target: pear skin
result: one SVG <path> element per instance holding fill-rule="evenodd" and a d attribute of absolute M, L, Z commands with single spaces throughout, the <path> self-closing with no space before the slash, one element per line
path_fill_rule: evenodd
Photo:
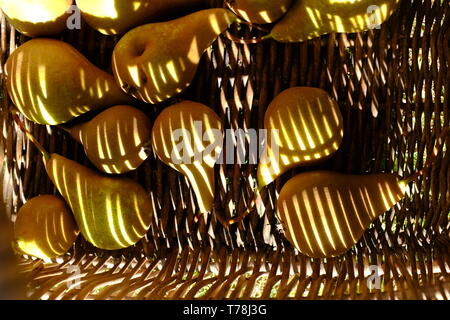
<path fill-rule="evenodd" d="M 40 0 L 0 0 L 0 7 L 13 27 L 21 33 L 27 36 L 33 37 L 42 36 L 49 36 L 58 34 L 64 31 L 67 27 L 67 21 L 70 9 L 73 4 L 73 0 L 48 0 L 44 1 Z"/>
<path fill-rule="evenodd" d="M 302 87 L 293 87 L 282 92 L 274 99 L 267 109 L 264 120 L 264 124 L 267 131 L 267 143 L 258 168 L 258 178 L 259 188 L 266 186 L 288 170 L 294 167 L 314 164 L 330 157 L 339 149 L 343 138 L 343 119 L 338 104 L 324 91 L 318 88 Z"/>
<path fill-rule="evenodd" d="M 123 104 L 130 104 L 132 99 L 123 92 L 117 85 L 112 75 L 98 68 L 91 63 L 80 53 L 70 45 L 58 40 L 40 38 L 31 40 L 23 44 L 11 54 L 6 63 L 6 83 L 9 95 L 20 112 L 27 118 L 36 123 L 46 125 L 56 125 L 61 124 L 92 110 Z"/>
<path fill-rule="evenodd" d="M 100 174 L 76 162 L 57 154 L 51 154 L 45 162 L 46 171 L 54 184 L 69 205 L 84 238 L 96 247 L 107 250 L 115 250 L 125 248 L 135 244 L 144 237 L 150 226 L 154 210 L 153 203 L 144 188 L 132 180 L 118 177 L 111 177 Z"/>
<path fill-rule="evenodd" d="M 160 160 L 179 172 L 183 173 L 187 178 L 196 196 L 200 213 L 212 212 L 214 200 L 215 183 L 214 166 L 223 148 L 223 132 L 221 120 L 213 110 L 202 104 L 189 101 L 185 101 L 167 108 L 156 118 L 152 132 L 152 143 L 153 149 Z"/>
<path fill-rule="evenodd" d="M 151 222 L 154 212 L 153 202 L 144 188 L 134 181 L 129 179 L 104 175 L 55 153 L 49 154 L 30 132 L 24 127 L 18 115 L 14 115 L 14 119 L 20 129 L 39 150 L 42 154 L 45 169 L 50 179 L 66 201 L 72 212 L 84 238 L 98 248 L 108 250 L 122 249 L 133 245 L 143 238 L 150 227 Z"/>
<path fill-rule="evenodd" d="M 77 5 L 81 12 L 83 17 L 88 24 L 102 34 L 109 35 L 123 34 L 137 26 L 148 23 L 174 12 L 185 9 L 196 8 L 205 4 L 205 0 L 135 0 L 131 1 L 117 0 L 77 0 Z"/>
<path fill-rule="evenodd" d="M 25 254 L 33 256 L 42 259 L 51 259 L 66 253 L 73 245 L 79 233 L 79 231 L 69 207 L 62 198 L 51 195 L 43 195 L 28 200 L 19 210 L 14 226 L 14 231 L 16 248 Z"/>
<path fill-rule="evenodd" d="M 356 244 L 373 221 L 382 214 L 389 210 L 404 197 L 406 190 L 406 183 L 393 174 L 375 174 L 362 176 L 348 175 L 324 171 L 299 174 L 287 182 L 282 189 L 277 204 L 277 213 L 284 227 L 286 237 L 301 253 L 313 258 L 328 258 L 340 255 L 347 251 Z"/>
<path fill-rule="evenodd" d="M 235 15 L 224 9 L 209 9 L 200 11 L 172 21 L 149 24 L 138 27 L 125 34 L 115 47 L 113 54 L 113 71 L 116 79 L 121 88 L 134 97 L 149 103 L 158 103 L 166 100 L 178 94 L 188 87 L 196 74 L 197 68 L 203 53 L 231 23 L 238 19 Z"/>
<path fill-rule="evenodd" d="M 150 143 L 151 135 L 151 121 L 143 112 L 138 109 L 128 106 L 121 105 L 109 108 L 98 115 L 91 121 L 74 126 L 68 130 L 72 137 L 82 144 L 86 154 L 89 159 L 99 170 L 109 174 L 122 174 L 137 169 L 148 157 L 144 149 L 147 143 Z"/>
<path fill-rule="evenodd" d="M 354 33 L 376 28 L 390 18 L 399 4 L 399 0 L 362 0 L 358 1 L 350 0 L 333 1 L 331 4 L 329 0 L 303 0 L 295 2 L 288 12 L 272 29 L 271 36 L 274 40 L 281 42 L 300 42 L 319 37 L 333 32 L 348 33 Z"/>
<path fill-rule="evenodd" d="M 272 0 L 233 0 L 235 1 L 230 1 L 231 7 L 242 17 L 246 20 L 253 23 L 258 24 L 265 24 L 272 23 L 278 20 L 287 12 L 291 5 L 292 0 L 280 0 L 276 1 Z"/>

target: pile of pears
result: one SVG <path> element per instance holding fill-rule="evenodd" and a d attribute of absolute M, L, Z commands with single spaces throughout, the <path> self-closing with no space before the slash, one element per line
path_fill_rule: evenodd
<path fill-rule="evenodd" d="M 194 101 L 182 101 L 164 109 L 152 124 L 144 110 L 146 104 L 158 104 L 178 96 L 192 83 L 204 52 L 233 24 L 272 24 L 272 30 L 266 38 L 281 42 L 300 42 L 333 32 L 356 32 L 371 29 L 374 16 L 380 24 L 390 17 L 398 4 L 396 0 L 340 1 L 331 4 L 325 0 L 226 0 L 224 8 L 205 9 L 207 0 L 46 0 L 0 0 L 0 7 L 12 26 L 21 33 L 32 38 L 12 52 L 5 66 L 6 84 L 9 95 L 17 110 L 14 116 L 17 125 L 41 152 L 47 174 L 60 195 L 42 195 L 31 199 L 18 211 L 15 227 L 15 247 L 19 252 L 43 259 L 51 259 L 66 253 L 80 234 L 95 247 L 106 250 L 117 250 L 136 245 L 149 231 L 157 207 L 153 196 L 139 184 L 122 176 L 140 167 L 153 152 L 163 162 L 186 177 L 196 197 L 199 213 L 205 214 L 213 211 L 215 188 L 214 167 L 223 149 L 223 120 L 209 107 Z M 375 218 L 390 208 L 403 197 L 406 183 L 393 175 L 347 176 L 329 172 L 312 172 L 295 177 L 284 186 L 278 200 L 278 215 L 284 226 L 287 238 L 299 251 L 311 257 L 328 257 L 341 254 L 353 246 Z M 257 173 L 258 192 L 292 168 L 314 164 L 330 157 L 339 149 L 343 136 L 343 119 L 337 102 L 321 89 L 296 87 L 282 92 L 269 106 L 264 121 L 265 128 L 271 133 Z M 88 25 L 100 33 L 120 37 L 112 54 L 111 73 L 100 69 L 69 44 L 54 37 L 67 30 L 67 20 L 78 10 Z M 92 167 L 84 166 L 61 155 L 48 153 L 24 125 L 21 116 L 38 125 L 59 126 L 83 147 Z M 183 154 L 175 152 L 181 138 L 192 143 L 184 146 Z M 179 10 L 186 10 L 191 13 L 173 19 Z M 90 121 L 79 123 L 76 119 L 83 115 Z M 198 122 L 204 127 L 201 136 L 198 130 Z M 173 134 L 181 129 L 179 137 Z"/>

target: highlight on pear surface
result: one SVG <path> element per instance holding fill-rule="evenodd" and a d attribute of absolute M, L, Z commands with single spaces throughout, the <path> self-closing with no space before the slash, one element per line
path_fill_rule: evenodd
<path fill-rule="evenodd" d="M 300 42 L 319 37 L 332 32 L 352 33 L 365 31 L 371 29 L 375 29 L 391 17 L 399 4 L 399 0 L 362 0 L 358 1 L 352 0 L 303 0 L 294 2 L 294 3 L 287 13 L 273 28 L 270 36 L 275 40 L 281 42 Z"/>
<path fill-rule="evenodd" d="M 123 34 L 135 27 L 142 24 L 151 22 L 152 20 L 159 19 L 163 16 L 178 11 L 178 10 L 195 8 L 201 5 L 205 4 L 205 0 L 110 0 L 77 0 L 77 5 L 81 12 L 83 17 L 89 25 L 101 33 L 107 35 Z"/>
<path fill-rule="evenodd" d="M 405 179 L 400 179 L 397 174 L 373 174 L 357 176 L 325 171 L 309 172 L 300 174 L 289 180 L 282 188 L 277 203 L 277 214 L 283 226 L 287 239 L 302 253 L 313 258 L 327 258 L 337 256 L 345 252 L 358 242 L 373 221 L 403 199 L 410 183 L 416 183 L 420 177 L 424 177 L 430 170 L 439 153 L 443 151 L 443 146 L 450 133 L 450 127 L 445 127 L 435 141 L 435 145 L 422 169 Z"/>
<path fill-rule="evenodd" d="M 258 177 L 259 189 L 271 183 L 282 174 L 293 167 L 312 164 L 325 159 L 334 154 L 339 148 L 343 138 L 343 119 L 338 104 L 324 91 L 318 88 L 302 87 L 293 87 L 282 92 L 274 99 L 267 109 L 264 120 L 264 125 L 268 132 L 276 131 L 275 142 L 271 141 L 273 134 L 269 135 L 265 150 L 258 168 Z M 273 145 L 278 146 L 277 150 L 273 150 Z"/>
<path fill-rule="evenodd" d="M 185 101 L 166 108 L 156 119 L 152 132 L 152 141 L 153 149 L 161 161 L 185 175 L 189 182 L 196 196 L 200 213 L 207 213 L 212 211 L 214 199 L 215 183 L 214 166 L 221 154 L 223 147 L 223 132 L 221 120 L 213 110 L 206 106 L 195 102 Z"/>
<path fill-rule="evenodd" d="M 265 24 L 272 23 L 276 21 L 282 17 L 288 10 L 291 6 L 292 0 L 276 0 L 278 1 L 270 0 L 226 0 L 230 7 L 240 16 L 246 20 L 253 23 L 260 24 Z"/>
<path fill-rule="evenodd" d="M 283 226 L 287 238 L 301 253 L 314 258 L 327 258 L 337 256 L 347 251 L 357 243 L 373 221 L 391 208 L 405 196 L 407 182 L 399 179 L 395 174 L 375 174 L 362 176 L 348 175 L 324 171 L 301 173 L 287 182 L 280 192 L 277 202 L 277 213 Z"/>
<path fill-rule="evenodd" d="M 89 160 L 100 170 L 109 174 L 122 174 L 137 169 L 148 157 L 145 148 L 150 141 L 151 135 L 151 120 L 141 111 L 133 107 L 121 105 L 109 108 L 98 115 L 89 122 L 77 125 L 67 130 L 75 140 L 82 144 Z"/>
<path fill-rule="evenodd" d="M 19 209 L 16 220 L 14 224 L 14 233 L 16 249 L 25 254 L 33 256 L 42 259 L 51 259 L 66 253 L 73 245 L 79 233 L 78 228 L 74 220 L 72 213 L 64 200 L 59 197 L 51 195 L 42 195 L 29 200 Z"/>
<path fill-rule="evenodd" d="M 73 4 L 73 0 L 0 0 L 0 7 L 12 25 L 22 34 L 33 37 L 55 35 L 60 33 L 66 29 L 66 23 L 69 16 L 69 10 Z"/>
<path fill-rule="evenodd" d="M 55 153 L 49 155 L 42 146 L 24 127 L 17 115 L 14 116 L 15 120 L 19 127 L 42 153 L 46 171 L 52 182 L 64 198 L 72 211 L 78 226 L 84 238 L 96 247 L 101 249 L 110 250 L 122 249 L 133 245 L 143 238 L 150 227 L 152 217 L 154 213 L 154 206 L 152 200 L 144 188 L 134 181 L 126 178 L 106 176 Z"/>
<path fill-rule="evenodd" d="M 229 25 L 237 20 L 236 16 L 227 10 L 223 9 L 210 9 L 200 11 L 172 21 L 148 24 L 136 28 L 125 34 L 115 47 L 113 54 L 113 70 L 115 78 L 122 89 L 129 94 L 145 102 L 152 103 L 158 103 L 166 100 L 180 93 L 188 87 L 196 74 L 197 68 L 203 54 L 218 37 L 223 32 L 227 29 Z"/>
<path fill-rule="evenodd" d="M 78 225 L 84 238 L 99 249 L 113 250 L 126 248 L 135 244 L 144 237 L 150 226 L 154 210 L 153 203 L 145 190 L 133 180 L 117 177 L 110 177 L 102 175 L 73 161 L 54 153 L 46 163 L 46 169 L 52 181 L 71 207 Z"/>
<path fill-rule="evenodd" d="M 10 55 L 6 63 L 6 83 L 9 95 L 16 106 L 25 117 L 36 123 L 46 125 L 55 125 L 64 123 L 89 111 L 114 105 L 131 103 L 130 99 L 117 85 L 112 75 L 96 67 L 74 48 L 63 41 L 42 38 L 31 40 L 23 44 Z"/>

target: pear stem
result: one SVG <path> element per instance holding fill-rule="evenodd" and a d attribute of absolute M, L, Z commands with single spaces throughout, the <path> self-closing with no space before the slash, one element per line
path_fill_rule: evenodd
<path fill-rule="evenodd" d="M 261 31 L 267 33 L 267 35 L 260 37 L 252 39 L 245 39 L 235 36 L 228 31 L 224 32 L 228 39 L 236 43 L 243 44 L 256 44 L 271 38 L 270 31 L 267 29 L 258 25 L 254 24 L 251 22 L 245 21 L 247 20 L 241 16 L 243 15 L 238 14 L 230 2 L 230 0 L 225 0 L 224 2 L 227 8 L 236 15 L 237 19 L 237 23 L 240 24 L 246 25 Z"/>
<path fill-rule="evenodd" d="M 45 163 L 50 157 L 49 153 L 48 153 L 37 139 L 30 133 L 28 129 L 27 130 L 17 114 L 13 112 L 13 118 L 19 128 L 27 137 L 37 148 L 41 153 L 44 159 Z"/>
<path fill-rule="evenodd" d="M 230 0 L 225 0 L 224 3 L 227 8 L 238 17 L 239 21 L 240 24 L 242 22 L 240 21 L 246 20 L 238 13 L 237 13 L 233 6 L 230 2 Z"/>
<path fill-rule="evenodd" d="M 224 2 L 227 8 L 234 14 L 235 14 L 238 19 L 237 22 L 240 24 L 248 25 L 249 26 L 257 29 L 264 32 L 269 33 L 270 31 L 265 28 L 261 26 L 248 21 L 242 15 L 238 13 L 230 2 L 230 0 L 225 0 Z"/>
<path fill-rule="evenodd" d="M 437 139 L 436 139 L 434 147 L 432 152 L 421 170 L 418 171 L 409 177 L 403 180 L 404 182 L 408 184 L 412 182 L 416 183 L 419 178 L 419 177 L 423 177 L 430 169 L 433 163 L 437 157 L 439 153 L 443 150 L 443 146 L 446 138 L 450 135 L 450 127 L 445 127 L 441 132 L 441 133 Z"/>

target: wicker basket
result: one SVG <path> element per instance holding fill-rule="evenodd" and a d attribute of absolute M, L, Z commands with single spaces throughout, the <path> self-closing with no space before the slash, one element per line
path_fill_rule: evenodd
<path fill-rule="evenodd" d="M 283 44 L 267 41 L 254 45 L 234 44 L 223 35 L 205 54 L 194 83 L 180 98 L 206 103 L 220 115 L 226 128 L 262 128 L 265 110 L 270 102 L 280 91 L 293 86 L 310 86 L 323 88 L 338 101 L 345 120 L 345 137 L 341 150 L 327 162 L 314 167 L 291 170 L 263 192 L 264 216 L 253 213 L 242 222 L 225 229 L 221 222 L 247 207 L 252 196 L 256 165 L 217 165 L 216 201 L 214 211 L 206 221 L 194 222 L 196 208 L 193 194 L 185 178 L 160 162 L 153 156 L 138 170 L 129 176 L 139 181 L 155 197 L 158 210 L 146 238 L 131 248 L 113 252 L 96 249 L 80 237 L 67 255 L 49 263 L 20 256 L 17 270 L 26 277 L 28 297 L 35 299 L 450 299 L 450 170 L 450 151 L 442 152 L 430 172 L 399 205 L 376 220 L 358 244 L 345 255 L 331 259 L 311 259 L 299 253 L 286 240 L 275 215 L 277 194 L 285 181 L 304 170 L 327 169 L 348 173 L 396 172 L 407 175 L 420 168 L 442 128 L 450 125 L 450 5 L 448 1 L 428 0 L 403 0 L 394 16 L 378 30 L 355 34 L 333 34 L 300 44 Z M 12 222 L 19 207 L 28 199 L 39 194 L 57 193 L 47 176 L 38 152 L 15 126 L 10 113 L 12 105 L 4 89 L 3 66 L 11 50 L 28 39 L 13 31 L 3 16 L 1 23 L 1 59 L 2 89 L 0 113 L 1 127 L 0 147 L 2 214 Z M 110 71 L 110 54 L 118 38 L 102 36 L 84 25 L 80 31 L 68 31 L 61 37 L 76 47 L 99 66 Z M 49 151 L 59 153 L 90 166 L 81 148 L 61 129 L 25 123 Z M 144 107 L 152 119 L 174 99 L 163 105 Z M 251 30 L 236 30 L 232 32 L 249 38 Z M 222 1 L 212 1 L 212 6 L 222 6 Z M 11 223 L 4 222 L 0 228 L 10 228 Z"/>

